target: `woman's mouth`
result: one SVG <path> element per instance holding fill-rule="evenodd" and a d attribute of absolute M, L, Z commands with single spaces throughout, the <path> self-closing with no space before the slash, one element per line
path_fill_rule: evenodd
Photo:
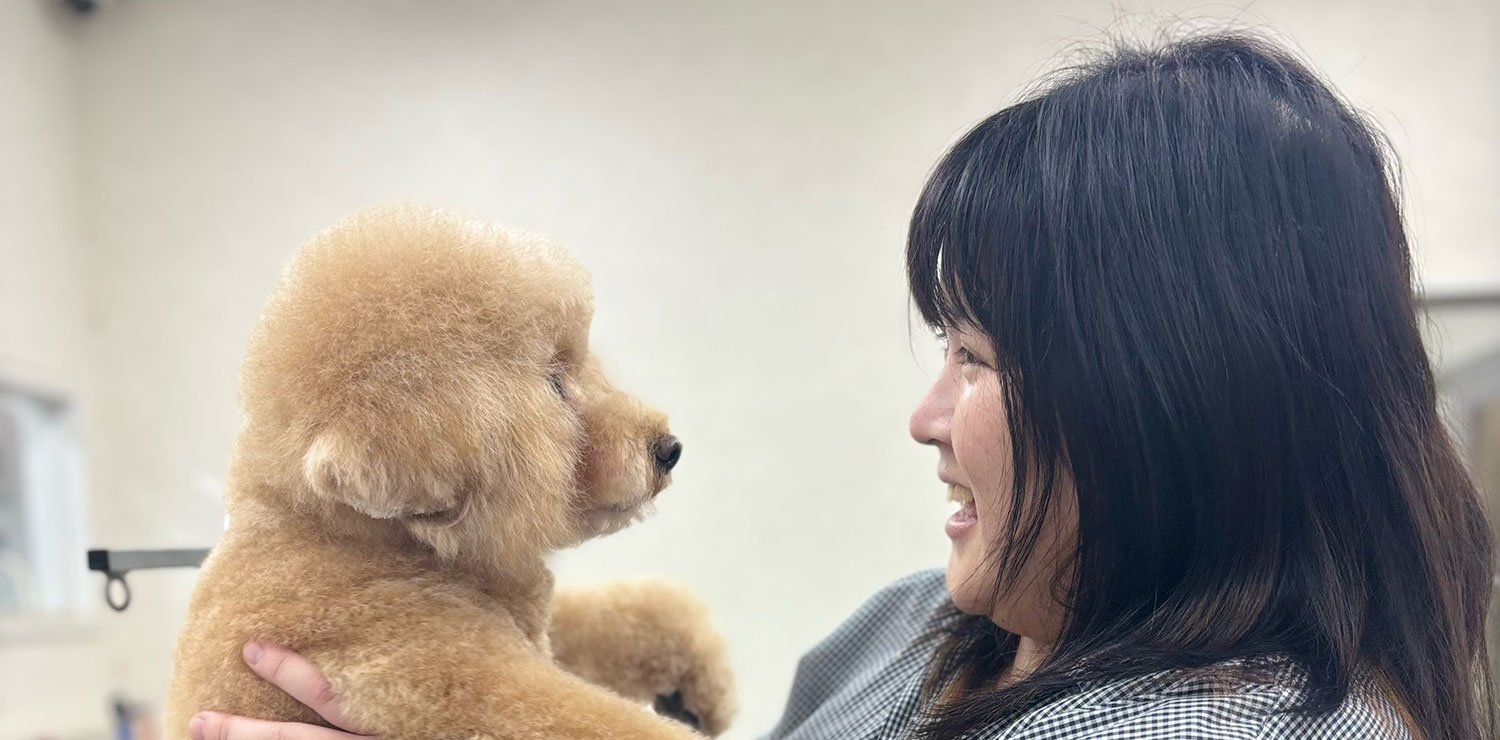
<path fill-rule="evenodd" d="M 949 484 L 949 500 L 961 503 L 960 508 L 945 522 L 945 531 L 950 538 L 957 539 L 967 534 L 977 523 L 977 512 L 972 491 L 965 487 L 955 484 Z"/>

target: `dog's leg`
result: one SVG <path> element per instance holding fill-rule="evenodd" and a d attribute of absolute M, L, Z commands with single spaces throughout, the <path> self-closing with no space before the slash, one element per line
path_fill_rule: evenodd
<path fill-rule="evenodd" d="M 705 605 L 688 590 L 661 580 L 617 582 L 589 588 L 560 590 L 554 597 L 550 631 L 553 653 L 558 663 L 578 676 L 640 703 L 655 703 L 657 710 L 715 736 L 725 730 L 736 709 L 725 642 L 711 626 Z"/>
<path fill-rule="evenodd" d="M 405 630 L 405 642 L 381 641 L 382 649 L 311 651 L 305 653 L 324 670 L 334 691 L 342 695 L 348 718 L 387 740 L 468 740 L 475 737 L 497 740 L 703 740 L 702 736 L 680 723 L 656 716 L 641 706 L 566 672 L 539 650 L 523 642 L 518 631 L 477 630 L 445 620 L 439 618 L 414 630 Z"/>

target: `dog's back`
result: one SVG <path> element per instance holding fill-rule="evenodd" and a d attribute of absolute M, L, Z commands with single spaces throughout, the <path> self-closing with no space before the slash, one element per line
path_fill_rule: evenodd
<path fill-rule="evenodd" d="M 203 566 L 178 640 L 165 718 L 169 740 L 187 740 L 188 720 L 198 711 L 211 710 L 266 719 L 322 723 L 318 716 L 251 672 L 242 660 L 242 649 L 251 640 L 287 646 L 315 660 L 326 658 L 346 666 L 362 660 L 379 660 L 379 650 L 417 637 L 416 622 L 434 619 L 463 619 L 465 630 L 491 630 L 515 641 L 516 629 L 504 603 L 465 582 L 458 574 L 434 569 L 421 552 L 403 552 L 400 546 L 352 548 L 352 542 L 304 523 L 283 523 L 229 529 Z M 429 670 L 429 680 L 443 680 L 442 670 Z"/>
<path fill-rule="evenodd" d="M 214 550 L 200 573 L 174 655 L 173 676 L 164 718 L 168 740 L 187 740 L 189 718 L 198 711 L 214 710 L 270 719 L 318 722 L 316 715 L 249 671 L 240 656 L 245 643 L 253 639 L 297 644 L 311 638 L 317 628 L 306 611 L 312 604 L 296 604 L 293 598 L 298 582 L 316 589 L 326 577 L 302 548 L 278 546 L 275 535 L 267 542 L 231 529 Z"/>

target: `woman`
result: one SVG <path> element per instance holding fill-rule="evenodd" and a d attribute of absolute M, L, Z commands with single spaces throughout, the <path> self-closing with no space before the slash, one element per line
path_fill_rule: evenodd
<path fill-rule="evenodd" d="M 978 124 L 941 161 L 914 210 L 907 252 L 911 292 L 924 318 L 947 339 L 945 367 L 910 421 L 914 438 L 939 450 L 939 474 L 962 507 L 946 525 L 954 547 L 945 573 L 916 575 L 884 591 L 804 660 L 776 738 L 1418 738 L 1425 740 L 1493 737 L 1494 721 L 1483 626 L 1491 589 L 1493 544 L 1476 494 L 1437 415 L 1433 377 L 1417 331 L 1410 258 L 1386 152 L 1378 134 L 1308 70 L 1268 44 L 1238 37 L 1194 38 L 1151 51 L 1123 50 L 1065 74 L 1044 90 Z M 312 666 L 281 648 L 252 646 L 254 668 L 340 726 L 339 703 Z M 204 715 L 194 721 L 196 737 L 247 740 L 279 731 L 284 740 L 348 737 L 333 730 Z"/>

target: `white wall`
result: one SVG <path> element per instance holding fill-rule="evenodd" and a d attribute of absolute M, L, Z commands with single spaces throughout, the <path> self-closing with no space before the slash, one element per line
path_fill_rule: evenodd
<path fill-rule="evenodd" d="M 77 222 L 81 204 L 76 146 L 78 114 L 77 57 L 69 16 L 37 1 L 0 2 L 0 131 L 0 310 L 0 381 L 69 398 L 82 409 L 85 432 L 93 431 L 89 317 Z M 103 668 L 102 635 L 79 614 L 67 612 L 26 619 L 0 618 L 0 738 L 61 737 L 104 731 L 107 725 L 105 699 L 110 682 Z M 83 552 L 72 558 L 81 570 Z"/>
<path fill-rule="evenodd" d="M 594 271 L 598 310 L 594 339 L 622 383 L 671 412 L 687 453 L 654 521 L 558 558 L 560 576 L 573 582 L 644 573 L 671 574 L 706 594 L 731 640 L 744 706 L 736 737 L 749 737 L 775 723 L 798 655 L 884 581 L 944 561 L 943 504 L 932 455 L 906 438 L 905 417 L 927 381 L 910 345 L 900 255 L 905 219 L 926 171 L 960 130 L 1004 103 L 1065 47 L 1111 21 L 1119 7 L 1234 16 L 1232 6 L 1080 0 L 1030 4 L 973 1 L 761 3 L 208 2 L 123 0 L 81 23 L 75 79 L 55 70 L 50 84 L 0 98 L 47 111 L 75 83 L 82 191 L 53 203 L 76 211 L 27 217 L 61 233 L 81 222 L 99 373 L 95 429 L 95 542 L 116 548 L 209 545 L 223 520 L 215 498 L 236 424 L 235 373 L 247 330 L 281 266 L 304 237 L 369 202 L 412 197 L 563 238 Z M 1420 260 L 1431 282 L 1500 282 L 1499 147 L 1500 9 L 1490 0 L 1408 2 L 1262 0 L 1241 20 L 1282 29 L 1349 95 L 1388 124 L 1407 165 Z M 139 697 L 160 701 L 191 572 L 135 576 L 136 607 L 101 619 L 108 679 Z M 18 33 L 68 52 L 53 30 L 32 22 Z M 19 324 L 43 343 L 78 333 Z M 0 156 L 42 157 L 4 137 Z M 71 285 L 44 300 L 82 300 Z M 917 354 L 935 352 L 917 333 Z M 77 707 L 99 699 L 74 691 Z"/>

